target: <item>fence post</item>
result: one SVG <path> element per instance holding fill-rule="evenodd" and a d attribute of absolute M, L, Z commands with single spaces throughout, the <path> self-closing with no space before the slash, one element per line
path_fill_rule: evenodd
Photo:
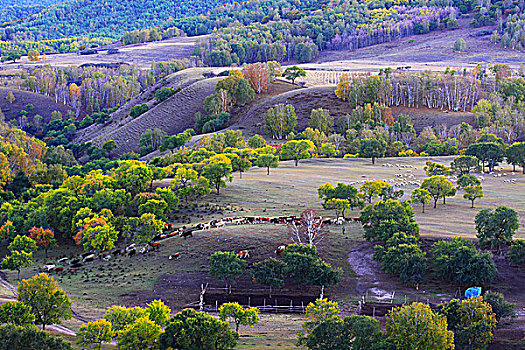
<path fill-rule="evenodd" d="M 218 312 L 218 300 L 216 300 L 216 312 Z"/>
<path fill-rule="evenodd" d="M 373 316 L 375 319 L 375 313 L 376 309 L 374 305 L 373 310 Z"/>

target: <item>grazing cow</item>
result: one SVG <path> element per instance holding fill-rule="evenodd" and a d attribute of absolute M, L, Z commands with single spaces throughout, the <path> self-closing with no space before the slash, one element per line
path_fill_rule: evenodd
<path fill-rule="evenodd" d="M 78 269 L 76 268 L 74 269 L 69 269 L 69 271 L 67 271 L 71 274 L 75 274 L 78 273 Z"/>
<path fill-rule="evenodd" d="M 49 272 L 55 269 L 56 267 L 56 265 L 46 265 L 42 267 L 43 270 L 47 270 Z"/>
<path fill-rule="evenodd" d="M 132 248 L 134 249 L 129 249 L 131 250 L 127 251 L 128 256 L 131 257 L 136 254 L 137 250 L 136 252 L 136 248 Z"/>
<path fill-rule="evenodd" d="M 88 256 L 93 254 L 88 252 L 86 253 L 82 253 L 80 256 L 81 259 L 83 259 Z"/>
<path fill-rule="evenodd" d="M 80 259 L 76 258 L 77 259 L 74 259 L 70 261 L 70 265 L 76 264 L 80 263 Z"/>
<path fill-rule="evenodd" d="M 241 259 L 244 259 L 250 257 L 249 252 L 248 250 L 244 250 L 237 253 L 237 257 Z"/>
<path fill-rule="evenodd" d="M 181 253 L 179 252 L 176 253 L 171 255 L 170 255 L 168 259 L 170 260 L 177 259 L 180 257 Z"/>
<path fill-rule="evenodd" d="M 193 231 L 197 229 L 195 228 L 189 228 L 191 229 L 186 229 L 182 231 L 179 235 L 179 236 L 185 238 L 194 236 L 193 235 Z"/>
<path fill-rule="evenodd" d="M 62 264 L 68 260 L 70 260 L 66 257 L 62 258 L 57 261 L 58 264 Z"/>
<path fill-rule="evenodd" d="M 149 247 L 150 246 L 146 245 L 140 249 L 139 252 L 140 254 L 144 254 L 148 252 L 149 252 Z"/>
<path fill-rule="evenodd" d="M 275 254 L 279 254 L 278 255 L 282 253 L 286 248 L 286 246 L 284 245 L 279 246 L 275 251 Z"/>
<path fill-rule="evenodd" d="M 160 243 L 158 242 L 149 242 L 148 244 L 154 249 L 158 249 L 160 247 Z"/>
<path fill-rule="evenodd" d="M 85 257 L 84 256 L 83 262 L 86 263 L 84 262 L 89 262 L 94 261 L 95 257 L 95 255 L 93 254 L 91 254 L 89 255 Z"/>
<path fill-rule="evenodd" d="M 111 255 L 107 255 L 103 257 L 102 260 L 106 261 L 107 262 L 111 260 Z"/>
<path fill-rule="evenodd" d="M 237 218 L 231 222 L 235 225 L 241 225 L 245 223 L 246 223 L 246 222 L 245 218 Z"/>
<path fill-rule="evenodd" d="M 337 225 L 343 225 L 345 221 L 344 217 L 338 217 L 337 220 L 336 218 L 334 223 Z"/>
<path fill-rule="evenodd" d="M 122 250 L 118 249 L 114 249 L 116 250 L 113 250 L 111 254 L 117 256 L 117 255 L 121 255 L 122 254 Z"/>
<path fill-rule="evenodd" d="M 125 250 L 128 254 L 131 250 L 136 250 L 136 244 L 134 243 L 130 245 L 125 248 Z"/>
<path fill-rule="evenodd" d="M 64 268 L 62 267 L 56 267 L 55 269 L 54 267 L 54 272 L 58 273 L 63 271 Z"/>

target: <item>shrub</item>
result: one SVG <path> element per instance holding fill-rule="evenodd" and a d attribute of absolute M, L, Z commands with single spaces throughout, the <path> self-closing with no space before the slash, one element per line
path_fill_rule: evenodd
<path fill-rule="evenodd" d="M 454 50 L 457 51 L 465 51 L 466 47 L 466 43 L 464 39 L 460 38 L 459 38 L 455 41 L 454 46 Z"/>
<path fill-rule="evenodd" d="M 135 118 L 141 115 L 149 110 L 149 109 L 148 105 L 144 103 L 144 104 L 134 106 L 130 111 L 130 116 L 133 118 Z"/>
<path fill-rule="evenodd" d="M 155 93 L 155 97 L 157 100 L 157 102 L 161 102 L 165 101 L 178 92 L 182 90 L 181 89 L 180 87 L 176 89 L 169 87 L 162 87 L 162 88 L 156 91 Z"/>
<path fill-rule="evenodd" d="M 525 264 L 525 239 L 517 239 L 512 242 L 509 253 L 509 256 L 513 263 L 517 265 L 521 265 Z"/>
<path fill-rule="evenodd" d="M 504 295 L 501 293 L 489 291 L 483 295 L 483 301 L 491 305 L 493 311 L 496 316 L 496 320 L 499 322 L 502 318 L 514 316 L 515 314 L 515 310 L 516 304 L 511 303 L 504 300 Z"/>

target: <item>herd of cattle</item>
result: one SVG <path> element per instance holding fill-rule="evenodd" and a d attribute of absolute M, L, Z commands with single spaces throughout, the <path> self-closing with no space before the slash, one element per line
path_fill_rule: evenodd
<path fill-rule="evenodd" d="M 155 236 L 152 241 L 140 248 L 134 243 L 122 249 L 115 249 L 109 253 L 102 253 L 98 255 L 91 253 L 84 253 L 77 257 L 72 259 L 65 257 L 61 258 L 54 264 L 47 265 L 43 266 L 43 270 L 49 272 L 76 274 L 79 268 L 98 259 L 102 261 L 110 261 L 114 256 L 125 255 L 130 257 L 138 253 L 143 254 L 153 250 L 159 249 L 162 241 L 172 237 L 177 236 L 185 238 L 193 236 L 193 232 L 214 229 L 223 228 L 227 225 L 269 224 L 283 224 L 288 225 L 292 224 L 301 225 L 301 218 L 296 216 L 267 217 L 255 216 L 249 216 L 247 217 L 228 217 L 207 222 L 203 222 L 189 228 L 185 226 L 174 229 L 172 224 L 167 224 L 162 234 Z M 335 219 L 324 217 L 317 217 L 316 220 L 323 225 L 341 225 L 347 222 L 360 222 L 359 217 L 347 218 L 340 217 Z M 249 251 L 243 250 L 237 253 L 238 258 L 244 259 L 249 257 Z M 168 256 L 168 260 L 178 259 L 182 253 L 178 252 Z M 276 254 L 282 253 L 287 247 L 283 245 L 274 250 Z"/>

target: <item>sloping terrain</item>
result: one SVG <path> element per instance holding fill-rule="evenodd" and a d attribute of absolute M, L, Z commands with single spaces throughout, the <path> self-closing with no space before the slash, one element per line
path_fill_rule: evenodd
<path fill-rule="evenodd" d="M 166 81 L 147 91 L 125 105 L 113 114 L 109 122 L 102 126 L 98 125 L 93 125 L 78 133 L 74 142 L 91 141 L 97 144 L 101 144 L 109 140 L 114 140 L 117 144 L 116 155 L 131 151 L 137 151 L 141 134 L 147 129 L 159 128 L 171 135 L 185 130 L 194 126 L 194 114 L 199 111 L 203 112 L 203 103 L 205 98 L 214 92 L 215 85 L 220 78 L 205 79 L 202 74 L 211 70 L 203 68 L 186 69 L 172 75 Z M 153 96 L 155 90 L 162 86 L 180 87 L 181 91 L 177 93 L 168 100 L 158 104 L 154 104 Z M 142 103 L 148 103 L 151 110 L 134 119 L 126 115 L 133 106 Z"/>
<path fill-rule="evenodd" d="M 5 88 L 0 88 L 0 107 L 4 115 L 6 121 L 17 118 L 20 114 L 20 111 L 24 109 L 29 104 L 33 105 L 33 109 L 28 112 L 27 117 L 31 120 L 33 116 L 38 115 L 42 116 L 45 122 L 49 121 L 53 111 L 58 111 L 65 115 L 70 108 L 63 104 L 55 102 L 55 98 L 48 97 L 43 95 L 25 91 Z M 9 91 L 12 91 L 15 97 L 15 101 L 13 103 L 9 103 L 6 98 Z"/>

